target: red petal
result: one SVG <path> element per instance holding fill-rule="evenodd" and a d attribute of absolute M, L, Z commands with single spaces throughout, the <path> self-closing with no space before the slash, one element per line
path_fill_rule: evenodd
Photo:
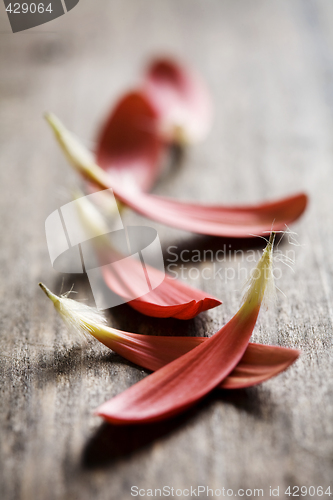
<path fill-rule="evenodd" d="M 249 387 L 265 381 L 275 376 L 279 373 L 287 369 L 290 365 L 296 361 L 300 353 L 298 350 L 274 346 L 269 346 L 258 344 L 252 344 L 250 343 L 241 360 L 236 367 L 227 378 L 223 380 L 221 387 L 224 389 L 236 389 Z"/>
<path fill-rule="evenodd" d="M 130 306 L 142 313 L 149 316 L 165 318 L 170 317 L 187 320 L 193 318 L 203 311 L 216 307 L 222 303 L 222 302 L 200 290 L 193 288 L 182 283 L 165 275 L 164 281 L 159 286 L 152 290 L 147 294 L 137 299 L 127 302 Z M 122 297 L 129 299 L 138 295 L 142 289 L 142 264 L 134 259 L 127 259 L 127 266 L 125 270 L 118 269 L 116 274 L 114 269 L 104 265 L 102 269 L 104 280 L 110 289 Z M 161 281 L 161 271 L 148 266 L 146 266 L 150 279 L 157 283 Z"/>
<path fill-rule="evenodd" d="M 207 337 L 171 337 L 144 335 L 114 330 L 115 336 L 108 338 L 96 337 L 108 347 L 130 361 L 152 371 L 157 370 L 193 349 L 207 340 Z M 298 350 L 281 347 L 249 343 L 243 356 L 232 372 L 222 381 L 220 387 L 224 389 L 236 389 L 249 387 L 265 381 L 269 379 L 288 368 L 299 356 Z"/>
<path fill-rule="evenodd" d="M 99 407 L 96 413 L 112 423 L 116 424 L 153 422 L 172 416 L 190 407 L 220 384 L 236 366 L 242 357 L 246 349 L 260 309 L 260 304 L 252 309 L 245 317 L 237 314 L 216 334 L 186 354 L 166 365 L 117 396 Z"/>
<path fill-rule="evenodd" d="M 303 193 L 276 201 L 250 206 L 237 207 L 211 206 L 183 202 L 167 198 L 141 193 L 132 196 L 125 191 L 114 187 L 114 193 L 122 202 L 134 210 L 147 217 L 173 227 L 201 234 L 227 237 L 246 238 L 256 235 L 261 235 L 274 227 L 275 231 L 281 230 L 294 221 L 304 212 L 308 201 L 307 196 Z M 113 186 L 101 184 L 105 189 Z"/>
<path fill-rule="evenodd" d="M 195 140 L 202 139 L 206 136 L 211 124 L 212 114 L 212 106 L 209 94 L 204 84 L 199 77 L 186 67 L 169 58 L 159 58 L 151 62 L 146 71 L 144 83 L 144 90 L 158 112 L 164 130 L 175 136 L 180 133 L 186 139 L 191 139 Z"/>
<path fill-rule="evenodd" d="M 137 91 L 126 94 L 112 111 L 101 131 L 99 136 L 96 155 L 97 164 L 109 173 L 111 179 L 125 186 L 133 185 L 148 190 L 153 184 L 159 172 L 160 158 L 163 145 L 160 137 L 158 116 L 154 108 L 142 92 Z"/>
<path fill-rule="evenodd" d="M 82 160 L 82 150 L 79 155 L 76 149 L 83 149 L 72 136 L 58 121 L 49 116 L 49 121 L 62 147 L 65 151 L 71 162 L 86 179 L 102 189 L 112 189 L 117 198 L 132 209 L 156 221 L 185 230 L 203 234 L 230 237 L 249 238 L 252 234 L 261 235 L 272 228 L 273 222 L 275 231 L 285 229 L 285 225 L 294 222 L 304 211 L 307 204 L 307 196 L 303 193 L 273 202 L 267 202 L 259 205 L 235 207 L 198 205 L 133 191 L 131 188 L 125 189 L 123 184 L 112 177 L 97 165 L 91 165 Z M 128 159 L 133 159 L 133 165 L 137 165 L 137 145 L 143 156 L 148 151 L 140 146 L 141 140 L 130 143 L 133 156 L 127 156 L 127 143 L 122 134 L 120 143 L 123 156 L 119 154 L 119 158 L 124 158 L 123 169 L 129 173 L 133 169 L 128 167 Z M 126 122 L 122 123 L 126 129 Z M 145 171 L 144 166 L 140 171 Z M 118 170 L 121 171 L 121 165 Z"/>

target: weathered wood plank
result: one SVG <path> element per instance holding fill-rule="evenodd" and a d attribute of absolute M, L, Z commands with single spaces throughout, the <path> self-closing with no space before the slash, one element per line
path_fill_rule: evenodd
<path fill-rule="evenodd" d="M 333 144 L 333 46 L 332 42 L 333 8 L 329 0 L 216 1 L 108 0 L 99 3 L 83 1 L 70 13 L 48 25 L 13 36 L 4 16 L 1 21 L 0 46 L 1 69 L 0 80 L 0 168 L 2 239 L 0 250 L 1 334 L 0 338 L 1 404 L 0 498 L 6 500 L 112 499 L 130 498 L 130 487 L 159 488 L 168 485 L 181 489 L 204 484 L 212 488 L 263 488 L 267 499 L 270 487 L 330 485 L 333 456 L 332 322 L 333 268 L 332 180 Z M 50 266 L 44 234 L 44 222 L 48 214 L 70 199 L 69 190 L 77 179 L 65 163 L 41 117 L 44 110 L 52 110 L 92 147 L 97 125 L 111 103 L 127 85 L 131 87 L 146 56 L 162 51 L 173 53 L 191 62 L 203 75 L 211 89 L 216 106 L 215 126 L 207 141 L 190 149 L 181 168 L 175 170 L 156 187 L 156 192 L 188 199 L 225 203 L 248 202 L 272 198 L 304 189 L 311 195 L 311 204 L 305 217 L 295 226 L 301 246 L 296 248 L 295 274 L 278 263 L 284 274 L 277 284 L 287 296 L 278 295 L 276 307 L 262 314 L 253 341 L 302 348 L 302 358 L 288 372 L 254 389 L 215 393 L 190 413 L 171 421 L 145 428 L 113 429 L 91 414 L 96 406 L 137 381 L 146 373 L 94 342 L 84 345 L 80 339 L 71 338 L 36 285 L 41 279 L 57 292 L 61 287 L 61 278 Z M 232 255 L 229 261 L 215 264 L 235 271 L 236 279 L 190 280 L 194 286 L 202 287 L 223 300 L 224 305 L 191 321 L 147 319 L 124 305 L 111 312 L 110 319 L 118 327 L 143 333 L 211 335 L 238 309 L 242 277 L 236 278 L 240 264 L 249 270 L 253 264 Z M 229 243 L 219 240 L 199 238 L 158 225 L 167 258 L 169 244 L 194 249 L 217 248 Z M 75 279 L 80 298 L 92 297 L 85 279 Z M 127 214 L 127 221 L 143 221 L 138 216 Z M 214 263 L 207 262 L 196 265 L 200 271 Z M 66 279 L 64 287 L 70 287 L 74 277 Z"/>

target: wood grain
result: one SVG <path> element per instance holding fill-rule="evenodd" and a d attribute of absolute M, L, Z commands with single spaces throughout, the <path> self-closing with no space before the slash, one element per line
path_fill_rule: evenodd
<path fill-rule="evenodd" d="M 332 486 L 333 440 L 333 357 L 332 334 L 333 310 L 333 90 L 333 3 L 329 0 L 237 0 L 102 0 L 82 0 L 70 13 L 44 26 L 13 35 L 0 4 L 0 128 L 0 206 L 1 228 L 0 265 L 0 323 L 1 417 L 0 500 L 107 500 L 131 498 L 130 488 L 195 487 L 264 489 L 264 498 L 269 498 L 269 487 L 280 487 L 280 499 L 287 486 Z M 36 284 L 42 279 L 54 292 L 60 292 L 62 279 L 50 266 L 44 232 L 44 221 L 51 212 L 70 200 L 70 190 L 76 182 L 42 118 L 43 111 L 53 111 L 92 148 L 98 125 L 118 95 L 137 81 L 141 66 L 148 56 L 161 52 L 174 54 L 195 66 L 209 84 L 216 107 L 215 125 L 207 141 L 190 149 L 181 165 L 173 168 L 156 187 L 156 193 L 192 200 L 227 203 L 254 202 L 306 190 L 312 199 L 308 212 L 293 228 L 298 232 L 299 247 L 280 246 L 281 251 L 295 250 L 295 273 L 277 262 L 283 276 L 276 282 L 286 295 L 278 294 L 276 305 L 263 312 L 252 340 L 302 349 L 302 357 L 289 371 L 258 387 L 240 391 L 217 391 L 186 415 L 167 422 L 144 427 L 112 428 L 93 415 L 94 408 L 147 374 L 93 341 L 84 344 L 81 339 L 71 337 Z M 254 265 L 232 252 L 238 246 L 234 241 L 227 262 L 190 264 L 201 272 L 206 267 L 220 266 L 224 277 L 210 281 L 188 277 L 190 284 L 205 289 L 224 301 L 222 306 L 191 321 L 149 319 L 123 305 L 110 312 L 111 323 L 126 330 L 154 334 L 211 335 L 238 309 L 242 276 L 236 276 L 241 266 L 248 270 Z M 125 219 L 158 227 L 167 259 L 170 244 L 182 249 L 222 249 L 226 241 L 198 237 L 154 224 L 128 212 Z M 79 299 L 92 299 L 86 279 L 66 276 L 64 289 L 75 283 Z"/>

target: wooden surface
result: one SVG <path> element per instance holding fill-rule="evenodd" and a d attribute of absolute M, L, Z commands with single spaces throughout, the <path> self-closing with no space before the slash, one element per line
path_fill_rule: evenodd
<path fill-rule="evenodd" d="M 269 487 L 280 487 L 280 499 L 287 486 L 332 486 L 333 442 L 332 335 L 333 307 L 333 3 L 329 0 L 98 0 L 83 0 L 68 14 L 42 27 L 12 35 L 2 3 L 0 7 L 0 177 L 1 246 L 0 251 L 0 324 L 1 414 L 0 500 L 101 500 L 128 499 L 132 484 L 142 488 L 206 486 L 213 488 L 264 488 L 264 498 L 269 498 Z M 293 227 L 298 233 L 299 248 L 281 244 L 281 251 L 296 250 L 294 272 L 278 263 L 283 275 L 277 283 L 286 295 L 278 294 L 276 305 L 263 312 L 254 332 L 253 341 L 300 348 L 303 354 L 292 369 L 259 387 L 238 391 L 217 391 L 192 411 L 169 422 L 144 427 L 112 428 L 93 415 L 96 406 L 140 380 L 146 373 L 93 341 L 87 343 L 69 334 L 36 284 L 41 280 L 58 293 L 63 279 L 51 268 L 45 240 L 44 221 L 51 212 L 68 201 L 77 176 L 69 169 L 41 116 L 47 110 L 53 111 L 92 148 L 98 125 L 118 95 L 136 82 L 145 58 L 162 51 L 181 57 L 199 70 L 210 87 L 216 107 L 215 125 L 207 141 L 190 149 L 182 165 L 175 168 L 156 186 L 156 192 L 180 198 L 223 203 L 253 202 L 307 190 L 312 200 L 306 215 Z M 223 300 L 223 305 L 190 321 L 148 319 L 124 305 L 110 312 L 111 323 L 125 330 L 154 334 L 211 335 L 238 310 L 241 279 L 188 280 Z M 179 245 L 183 248 L 221 248 L 225 241 L 201 238 L 157 225 L 167 255 L 168 245 Z M 79 298 L 92 298 L 86 279 L 66 276 L 64 291 L 74 282 Z M 221 269 L 251 268 L 253 264 L 232 255 Z M 127 214 L 126 221 L 143 221 L 138 216 Z M 208 262 L 194 265 L 200 269 L 214 264 Z"/>

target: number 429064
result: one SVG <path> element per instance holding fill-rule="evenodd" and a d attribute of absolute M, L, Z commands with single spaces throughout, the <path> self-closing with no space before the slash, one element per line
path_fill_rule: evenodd
<path fill-rule="evenodd" d="M 293 486 L 291 489 L 290 485 L 285 492 L 285 495 L 295 497 L 303 496 L 318 497 L 325 496 L 323 495 L 331 496 L 331 490 L 330 486 L 326 488 L 326 490 L 321 486 L 316 487 L 312 486 L 309 487 L 305 486 L 300 487 L 298 486 Z"/>
<path fill-rule="evenodd" d="M 31 4 L 25 3 L 14 3 L 12 8 L 12 3 L 9 3 L 9 4 L 6 9 L 7 12 L 15 14 L 21 14 L 21 13 L 25 14 L 29 12 L 32 13 L 43 13 L 45 12 L 52 13 L 52 6 L 50 2 L 46 8 L 43 3 L 29 3 Z"/>

